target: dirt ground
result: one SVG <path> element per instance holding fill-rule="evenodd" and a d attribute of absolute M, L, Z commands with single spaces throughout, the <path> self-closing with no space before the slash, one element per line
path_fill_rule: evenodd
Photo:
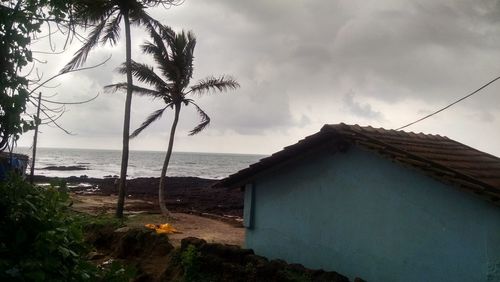
<path fill-rule="evenodd" d="M 203 239 L 209 242 L 243 246 L 244 238 L 244 229 L 239 221 L 235 219 L 231 220 L 220 220 L 211 218 L 207 218 L 208 214 L 205 216 L 183 213 L 173 213 L 174 219 L 168 220 L 157 212 L 157 204 L 146 199 L 129 197 L 125 203 L 125 214 L 127 218 L 125 222 L 126 226 L 134 227 L 143 226 L 148 223 L 158 224 L 169 223 L 173 225 L 180 233 L 172 234 L 169 235 L 171 242 L 174 246 L 180 246 L 181 239 L 188 237 L 195 237 Z M 117 197 L 113 195 L 84 195 L 71 193 L 71 198 L 73 202 L 72 207 L 75 211 L 96 214 L 113 213 L 116 206 Z"/>

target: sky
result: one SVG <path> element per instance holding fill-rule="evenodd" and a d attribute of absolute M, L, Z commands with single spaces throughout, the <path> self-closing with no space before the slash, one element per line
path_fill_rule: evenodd
<path fill-rule="evenodd" d="M 193 108 L 183 108 L 173 151 L 269 154 L 320 130 L 324 124 L 348 123 L 395 129 L 438 109 L 473 91 L 500 74 L 500 1 L 482 0 L 328 0 L 253 0 L 186 0 L 182 5 L 167 9 L 160 7 L 147 10 L 152 16 L 177 31 L 192 30 L 197 37 L 193 83 L 210 75 L 232 75 L 242 86 L 234 91 L 194 98 L 211 118 L 211 126 L 196 136 L 187 136 L 199 120 Z M 50 85 L 58 87 L 43 89 L 43 95 L 57 101 L 82 101 L 100 93 L 98 99 L 83 105 L 69 106 L 59 123 L 74 134 L 69 135 L 56 128 L 46 126 L 40 127 L 39 146 L 46 147 L 121 149 L 125 93 L 104 93 L 103 87 L 108 84 L 125 81 L 125 77 L 114 70 L 125 58 L 124 35 L 116 46 L 99 46 L 91 52 L 86 67 L 95 64 L 113 55 L 105 65 L 95 69 L 65 75 Z M 443 135 L 493 155 L 500 156 L 500 82 L 437 115 L 404 130 Z M 132 150 L 166 150 L 173 113 L 169 112 L 129 143 Z M 47 64 L 37 64 L 36 68 L 46 77 L 58 73 L 82 44 L 75 39 L 66 51 L 57 55 L 34 54 L 41 60 L 47 60 Z M 138 127 L 150 113 L 162 107 L 162 101 L 134 96 L 132 107 L 132 130 Z M 140 51 L 140 45 L 149 38 L 141 28 L 133 28 L 132 59 L 154 65 L 154 61 Z M 40 40 L 32 45 L 33 50 L 46 51 L 50 49 L 47 40 Z M 27 133 L 19 139 L 18 146 L 32 146 L 32 133 Z M 62 50 L 63 40 L 54 36 L 52 43 L 57 50 Z"/>

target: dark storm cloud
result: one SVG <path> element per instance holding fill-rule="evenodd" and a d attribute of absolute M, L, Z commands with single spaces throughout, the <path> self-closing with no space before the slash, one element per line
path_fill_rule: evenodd
<path fill-rule="evenodd" d="M 393 101 L 418 94 L 421 98 L 430 99 L 442 97 L 453 97 L 464 91 L 471 81 L 477 84 L 484 80 L 484 74 L 478 70 L 485 62 L 498 55 L 499 29 L 486 15 L 497 14 L 489 9 L 497 1 L 423 1 L 416 3 L 409 1 L 391 2 L 383 1 L 353 8 L 352 1 L 329 1 L 327 5 L 322 1 L 270 1 L 254 2 L 231 1 L 226 5 L 232 8 L 232 12 L 242 15 L 249 22 L 255 23 L 251 35 L 260 34 L 255 37 L 243 32 L 237 41 L 244 42 L 248 49 L 260 52 L 260 56 L 270 61 L 283 77 L 283 83 L 290 85 L 293 79 L 306 76 L 308 83 L 315 84 L 315 76 L 318 72 L 329 73 L 334 84 L 341 77 L 349 77 L 353 87 L 368 88 L 379 83 L 381 90 L 388 83 L 395 91 L 378 91 L 376 98 Z M 496 73 L 500 68 L 490 68 L 490 73 Z M 266 48 L 260 48 L 262 42 L 266 42 Z M 437 91 L 442 95 L 436 96 Z"/>
<path fill-rule="evenodd" d="M 342 65 L 345 75 L 352 76 L 359 85 L 370 83 L 370 76 L 392 85 L 420 93 L 422 98 L 433 99 L 437 91 L 442 90 L 442 95 L 452 97 L 465 88 L 467 81 L 480 78 L 476 67 L 478 63 L 486 61 L 497 55 L 498 51 L 490 47 L 482 38 L 488 38 L 479 30 L 474 30 L 474 22 L 481 21 L 481 18 L 465 19 L 458 14 L 450 7 L 440 7 L 439 3 L 436 11 L 431 7 L 414 9 L 413 11 L 382 11 L 360 19 L 355 19 L 345 25 L 339 33 L 335 48 L 337 62 Z M 400 93 L 385 92 L 378 97 L 393 99 L 405 97 Z M 437 15 L 437 11 L 443 12 Z"/>
<path fill-rule="evenodd" d="M 177 30 L 193 30 L 197 36 L 194 81 L 209 75 L 232 74 L 243 86 L 235 92 L 198 98 L 200 104 L 212 118 L 212 123 L 205 134 L 223 136 L 230 143 L 234 135 L 257 139 L 266 136 L 279 136 L 279 140 L 298 140 L 305 134 L 319 129 L 322 124 L 346 121 L 390 127 L 398 126 L 422 116 L 419 111 L 431 112 L 474 90 L 500 73 L 500 6 L 497 0 L 422 0 L 418 1 L 402 0 L 368 1 L 339 0 L 335 1 L 309 0 L 244 1 L 240 0 L 187 0 L 183 5 L 166 10 L 161 9 L 149 10 L 152 15 Z M 447 135 L 468 141 L 462 126 L 488 132 L 489 127 L 498 128 L 500 96 L 500 86 L 493 85 L 472 98 L 449 110 L 443 116 L 421 124 L 413 129 Z M 89 62 L 96 62 L 112 53 L 114 58 L 99 70 L 71 75 L 70 85 L 62 83 L 64 91 L 79 97 L 87 93 L 97 93 L 108 83 L 123 81 L 124 77 L 112 71 L 124 60 L 123 46 L 121 41 L 117 48 L 98 48 L 90 54 Z M 97 103 L 83 106 L 78 114 L 68 118 L 67 122 L 77 127 L 80 119 L 97 122 L 103 129 L 81 129 L 87 134 L 103 134 L 109 132 L 119 137 L 123 112 L 123 94 L 102 94 Z M 160 103 L 134 98 L 132 122 L 134 128 L 151 112 L 159 107 Z M 139 29 L 133 29 L 133 59 L 152 64 L 151 59 L 141 54 L 139 46 L 148 36 Z M 195 111 L 183 111 L 179 131 L 185 133 L 198 121 Z M 163 134 L 170 119 L 167 118 L 147 131 L 152 140 Z M 287 144 L 269 142 L 262 152 L 270 152 Z M 480 146 L 495 148 L 500 153 L 498 146 L 483 140 Z M 351 90 L 357 95 L 343 95 Z M 212 142 L 200 135 L 201 141 Z M 497 134 L 487 140 L 500 138 Z"/>

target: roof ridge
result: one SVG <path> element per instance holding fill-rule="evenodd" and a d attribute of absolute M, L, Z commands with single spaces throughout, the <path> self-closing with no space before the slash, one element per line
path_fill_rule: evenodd
<path fill-rule="evenodd" d="M 401 133 L 405 135 L 413 135 L 411 134 L 419 135 L 423 135 L 429 137 L 438 137 L 438 138 L 451 140 L 453 140 L 448 137 L 444 135 L 428 133 L 421 132 L 407 131 L 402 130 L 388 129 L 381 127 L 373 127 L 370 125 L 363 126 L 356 123 L 357 124 L 347 124 L 343 122 L 342 122 L 338 124 L 325 124 L 322 128 L 328 127 L 332 128 L 341 127 L 345 129 L 354 127 L 357 128 L 359 127 L 362 131 L 366 131 L 367 128 L 372 129 L 376 131 L 393 132 L 400 134 Z"/>

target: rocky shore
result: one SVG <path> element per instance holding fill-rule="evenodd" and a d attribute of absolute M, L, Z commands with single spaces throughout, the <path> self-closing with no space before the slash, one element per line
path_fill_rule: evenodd
<path fill-rule="evenodd" d="M 177 212 L 202 213 L 224 216 L 234 216 L 241 217 L 243 209 L 243 192 L 239 189 L 215 188 L 211 186 L 218 180 L 193 177 L 167 177 L 167 204 L 172 211 Z M 48 183 L 61 180 L 66 182 L 71 191 L 79 194 L 100 195 L 114 195 L 118 193 L 117 178 L 113 177 L 105 178 L 89 178 L 84 176 L 76 177 L 59 178 L 42 176 L 35 176 L 34 183 Z M 127 181 L 127 197 L 145 199 L 157 204 L 159 178 L 150 177 L 152 178 L 135 178 Z M 158 212 L 159 208 L 156 204 L 150 208 L 152 212 Z"/>

